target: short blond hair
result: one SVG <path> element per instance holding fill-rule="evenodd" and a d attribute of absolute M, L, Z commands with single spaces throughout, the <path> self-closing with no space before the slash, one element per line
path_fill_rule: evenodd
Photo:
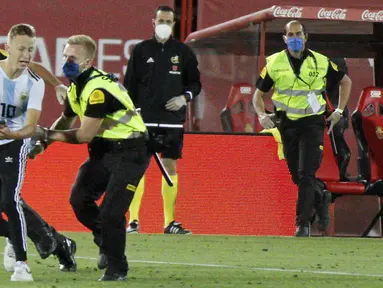
<path fill-rule="evenodd" d="M 11 27 L 8 33 L 8 41 L 12 40 L 14 38 L 19 35 L 25 35 L 35 39 L 36 35 L 36 32 L 34 27 L 33 26 L 29 24 L 25 24 L 21 23 L 22 24 L 17 24 Z"/>
<path fill-rule="evenodd" d="M 94 59 L 95 57 L 97 48 L 96 43 L 90 36 L 86 35 L 74 35 L 70 37 L 69 37 L 67 41 L 67 44 L 72 45 L 79 45 L 83 46 L 86 50 L 91 59 Z"/>

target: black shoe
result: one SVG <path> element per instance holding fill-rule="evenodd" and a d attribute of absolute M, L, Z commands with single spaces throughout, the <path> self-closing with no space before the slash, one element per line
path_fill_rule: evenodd
<path fill-rule="evenodd" d="M 310 230 L 308 226 L 297 226 L 295 236 L 298 237 L 310 237 Z"/>
<path fill-rule="evenodd" d="M 130 222 L 128 227 L 126 231 L 129 234 L 135 234 L 139 233 L 139 224 L 137 220 L 132 220 L 134 221 Z"/>
<path fill-rule="evenodd" d="M 187 235 L 192 234 L 192 232 L 185 229 L 180 225 L 182 224 L 174 221 L 172 221 L 164 230 L 164 234 L 178 234 Z"/>
<path fill-rule="evenodd" d="M 56 240 L 51 233 L 46 235 L 42 238 L 41 242 L 35 243 L 34 242 L 36 249 L 37 250 L 42 260 L 47 258 L 56 251 L 59 244 L 58 244 Z"/>
<path fill-rule="evenodd" d="M 126 281 L 127 279 L 127 274 L 114 273 L 111 275 L 105 274 L 97 281 Z"/>
<path fill-rule="evenodd" d="M 332 195 L 329 191 L 325 190 L 323 192 L 323 198 L 321 202 L 316 208 L 316 210 L 318 218 L 318 230 L 322 232 L 327 230 L 329 226 L 330 222 L 329 207 L 331 203 L 332 199 Z"/>
<path fill-rule="evenodd" d="M 113 265 L 108 265 L 108 266 L 104 274 L 99 280 L 100 281 L 123 281 L 127 280 L 127 276 L 129 268 L 129 267 L 126 256 L 125 255 L 123 260 L 117 264 Z M 102 255 L 106 255 L 104 254 L 99 254 Z"/>
<path fill-rule="evenodd" d="M 101 252 L 100 253 L 98 259 L 97 265 L 98 269 L 102 270 L 106 268 L 108 265 L 108 259 L 106 254 Z"/>
<path fill-rule="evenodd" d="M 63 272 L 75 272 L 77 269 L 77 264 L 74 257 L 77 248 L 74 240 L 64 237 L 64 239 L 59 244 L 60 246 L 56 255 L 58 257 L 59 261 L 59 270 Z"/>

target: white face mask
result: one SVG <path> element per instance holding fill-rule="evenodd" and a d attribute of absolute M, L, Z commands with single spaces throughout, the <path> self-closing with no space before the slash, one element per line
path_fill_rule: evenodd
<path fill-rule="evenodd" d="M 165 40 L 169 38 L 171 34 L 172 30 L 172 27 L 171 27 L 166 24 L 159 24 L 155 26 L 155 32 L 158 38 L 162 39 L 160 40 Z"/>

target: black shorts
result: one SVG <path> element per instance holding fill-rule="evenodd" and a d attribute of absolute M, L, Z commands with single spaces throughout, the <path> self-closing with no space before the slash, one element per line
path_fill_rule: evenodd
<path fill-rule="evenodd" d="M 184 134 L 184 128 L 170 128 L 148 127 L 149 134 L 153 137 L 155 137 L 159 135 L 164 137 L 163 138 L 166 143 L 166 148 L 162 148 L 160 152 L 162 158 L 167 158 L 176 160 L 182 158 L 182 154 Z"/>

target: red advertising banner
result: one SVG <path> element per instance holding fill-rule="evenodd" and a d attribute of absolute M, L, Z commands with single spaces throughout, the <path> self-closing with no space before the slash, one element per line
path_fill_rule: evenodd
<path fill-rule="evenodd" d="M 184 224 L 189 229 L 198 234 L 268 235 L 281 235 L 292 236 L 295 231 L 295 203 L 297 195 L 297 189 L 291 180 L 285 161 L 277 160 L 277 144 L 272 136 L 196 135 L 187 134 L 185 138 L 184 157 L 178 162 L 179 188 L 177 202 L 176 219 Z M 61 231 L 87 231 L 76 219 L 69 203 L 70 190 L 80 165 L 87 157 L 86 145 L 74 145 L 54 143 L 44 154 L 28 162 L 27 173 L 24 183 L 22 197 L 48 221 Z M 146 188 L 140 214 L 141 231 L 145 233 L 163 233 L 163 216 L 161 190 L 161 177 L 159 169 L 153 161 L 146 175 Z"/>

